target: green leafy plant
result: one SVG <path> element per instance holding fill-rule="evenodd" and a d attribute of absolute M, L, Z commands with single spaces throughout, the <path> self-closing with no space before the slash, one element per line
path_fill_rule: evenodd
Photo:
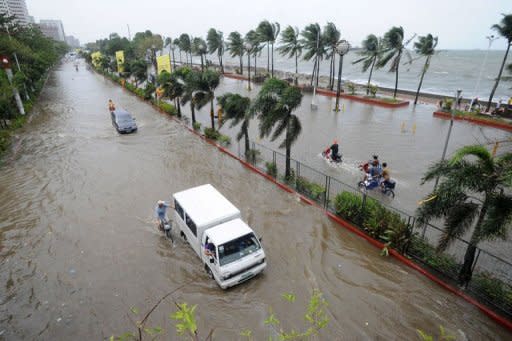
<path fill-rule="evenodd" d="M 418 337 L 419 335 L 420 340 L 425 341 L 432 341 L 436 340 L 443 341 L 451 341 L 456 339 L 454 335 L 449 335 L 446 331 L 443 326 L 440 325 L 439 328 L 440 329 L 438 337 L 436 338 L 419 329 L 417 329 Z"/>
<path fill-rule="evenodd" d="M 512 306 L 512 287 L 506 283 L 490 274 L 486 272 L 481 272 L 475 274 L 470 284 L 471 288 L 475 289 L 479 292 L 483 293 L 487 298 L 496 303 L 502 305 L 508 306 Z"/>
<path fill-rule="evenodd" d="M 226 146 L 230 145 L 231 143 L 231 137 L 227 136 L 228 135 L 219 134 L 218 141 L 221 145 Z"/>
<path fill-rule="evenodd" d="M 443 102 L 443 106 L 442 109 L 449 111 L 452 109 L 453 101 L 453 99 L 449 98 L 445 98 Z"/>
<path fill-rule="evenodd" d="M 353 194 L 349 192 L 344 191 L 336 195 L 334 202 L 336 214 L 350 221 L 354 222 L 358 216 L 362 205 L 362 200 L 361 196 Z"/>
<path fill-rule="evenodd" d="M 296 188 L 298 192 L 305 194 L 312 198 L 312 199 L 317 200 L 323 199 L 324 195 L 325 195 L 326 191 L 325 187 L 313 182 L 308 181 L 306 178 L 299 176 L 296 180 Z"/>
<path fill-rule="evenodd" d="M 143 97 L 145 100 L 149 100 L 153 98 L 153 93 L 155 92 L 156 88 L 154 84 L 149 82 L 148 82 L 145 87 L 143 93 Z"/>
<path fill-rule="evenodd" d="M 193 122 L 193 129 L 197 131 L 199 131 L 201 128 L 201 123 L 197 122 Z"/>
<path fill-rule="evenodd" d="M 158 105 L 160 109 L 161 109 L 165 112 L 173 116 L 177 114 L 177 111 L 174 105 L 161 101 L 160 101 Z"/>
<path fill-rule="evenodd" d="M 376 85 L 372 84 L 370 84 L 369 87 L 369 93 L 370 93 L 372 97 L 376 97 L 378 91 L 378 87 Z"/>
<path fill-rule="evenodd" d="M 257 162 L 260 157 L 261 152 L 257 149 L 249 149 L 246 155 L 247 162 L 248 161 L 254 164 Z"/>
<path fill-rule="evenodd" d="M 351 95 L 355 95 L 356 89 L 356 85 L 352 82 L 348 82 L 346 85 Z"/>
<path fill-rule="evenodd" d="M 205 127 L 204 129 L 204 133 L 205 137 L 209 139 L 216 140 L 220 137 L 220 133 L 217 131 L 209 127 Z"/>
<path fill-rule="evenodd" d="M 277 166 L 275 162 L 267 162 L 265 163 L 266 169 L 266 173 L 274 178 L 278 177 L 277 176 Z"/>
<path fill-rule="evenodd" d="M 190 307 L 186 303 L 176 304 L 179 310 L 169 316 L 170 318 L 177 321 L 176 328 L 178 335 L 184 335 L 186 334 L 193 337 L 197 335 L 197 324 L 195 316 L 195 311 L 198 305 L 194 305 Z"/>

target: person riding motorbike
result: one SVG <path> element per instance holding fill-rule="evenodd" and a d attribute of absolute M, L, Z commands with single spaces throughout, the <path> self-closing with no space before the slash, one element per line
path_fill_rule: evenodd
<path fill-rule="evenodd" d="M 341 155 L 339 152 L 339 146 L 336 139 L 334 141 L 330 148 L 331 152 L 331 160 L 336 161 L 340 161 L 341 159 Z"/>

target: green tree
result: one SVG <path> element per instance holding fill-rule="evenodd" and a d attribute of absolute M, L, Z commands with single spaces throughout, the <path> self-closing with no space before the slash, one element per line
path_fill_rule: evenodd
<path fill-rule="evenodd" d="M 181 68 L 171 73 L 164 71 L 160 74 L 158 78 L 158 82 L 164 91 L 162 95 L 170 100 L 175 102 L 177 109 L 177 116 L 181 118 L 181 110 L 180 99 L 184 92 L 183 71 Z"/>
<path fill-rule="evenodd" d="M 438 250 L 442 251 L 448 248 L 453 241 L 467 233 L 472 233 L 464 257 L 464 262 L 458 277 L 459 283 L 466 287 L 472 276 L 472 269 L 478 244 L 482 241 L 491 240 L 498 238 L 505 239 L 508 228 L 512 220 L 512 197 L 509 190 L 512 186 L 512 155 L 510 151 L 500 157 L 494 157 L 484 146 L 465 146 L 458 150 L 451 159 L 438 162 L 429 168 L 422 180 L 422 184 L 440 177 L 441 181 L 436 189 L 426 197 L 425 201 L 417 210 L 419 224 L 425 224 L 433 218 L 444 218 L 444 230 L 438 244 Z"/>
<path fill-rule="evenodd" d="M 214 28 L 210 28 L 207 34 L 208 53 L 213 54 L 217 54 L 219 65 L 221 69 L 221 73 L 224 73 L 223 59 L 224 49 L 224 43 L 223 32 L 215 30 Z"/>
<path fill-rule="evenodd" d="M 431 58 L 435 53 L 435 49 L 438 43 L 438 37 L 433 37 L 430 33 L 426 36 L 421 36 L 417 39 L 420 41 L 414 43 L 414 49 L 416 53 L 420 56 L 426 57 L 424 66 L 423 66 L 419 85 L 415 97 L 414 104 L 417 104 L 417 102 L 421 87 L 423 82 L 424 76 L 428 69 L 430 64 Z"/>
<path fill-rule="evenodd" d="M 285 30 L 282 31 L 281 36 L 281 46 L 277 50 L 284 56 L 288 55 L 289 58 L 295 58 L 295 71 L 294 84 L 298 86 L 298 58 L 302 53 L 303 46 L 301 41 L 299 38 L 300 33 L 298 27 L 287 26 Z"/>
<path fill-rule="evenodd" d="M 248 130 L 250 121 L 253 116 L 253 112 L 249 110 L 251 102 L 250 98 L 227 92 L 221 96 L 217 97 L 217 101 L 224 113 L 224 121 L 231 121 L 230 128 L 232 128 L 242 122 L 241 128 L 236 137 L 239 142 L 244 136 L 245 150 L 245 155 L 248 156 L 250 148 Z"/>
<path fill-rule="evenodd" d="M 326 52 L 326 57 L 330 59 L 329 83 L 328 87 L 332 90 L 334 86 L 335 71 L 336 69 L 335 60 L 338 46 L 340 42 L 341 33 L 336 27 L 334 23 L 330 22 L 324 27 L 323 36 L 323 41 L 325 42 Z"/>
<path fill-rule="evenodd" d="M 292 112 L 299 107 L 302 99 L 302 94 L 299 88 L 288 85 L 285 81 L 273 78 L 269 78 L 263 85 L 254 102 L 252 110 L 257 113 L 260 120 L 259 129 L 261 137 L 270 136 L 272 141 L 276 140 L 284 131 L 286 137 L 279 147 L 286 149 L 286 160 L 285 175 L 286 179 L 290 179 L 290 168 L 291 146 L 297 139 L 301 132 L 301 124 L 299 118 Z"/>
<path fill-rule="evenodd" d="M 383 49 L 384 56 L 377 63 L 378 68 L 384 67 L 389 61 L 392 61 L 388 72 L 395 72 L 395 85 L 394 89 L 393 98 L 397 98 L 396 97 L 398 86 L 398 82 L 399 68 L 400 62 L 403 52 L 405 48 L 404 39 L 404 32 L 402 27 L 392 27 L 389 31 L 385 33 L 383 40 Z"/>
<path fill-rule="evenodd" d="M 207 49 L 207 45 L 204 39 L 197 37 L 193 39 L 192 44 L 192 52 L 196 55 L 200 56 L 201 60 L 201 70 L 204 71 L 204 60 L 208 51 Z"/>
<path fill-rule="evenodd" d="M 304 60 L 310 61 L 314 56 L 315 60 L 314 62 L 312 76 L 310 85 L 314 85 L 312 84 L 316 77 L 316 86 L 318 86 L 319 72 L 320 62 L 323 58 L 325 54 L 325 44 L 321 30 L 320 25 L 317 23 L 311 24 L 305 27 L 301 34 L 303 38 L 302 42 L 305 52 L 303 56 Z"/>
<path fill-rule="evenodd" d="M 267 72 L 270 72 L 272 78 L 274 75 L 274 57 L 273 59 L 274 44 L 277 39 L 279 35 L 280 29 L 280 24 L 276 22 L 271 24 L 268 20 L 263 20 L 265 21 L 260 22 L 256 30 L 257 33 L 261 42 L 265 42 L 267 45 Z M 271 66 L 271 71 L 269 71 L 269 60 L 270 56 L 272 61 Z M 269 46 L 271 46 L 271 53 L 269 50 Z"/>
<path fill-rule="evenodd" d="M 182 51 L 180 45 L 180 40 L 179 38 L 175 38 L 173 41 L 173 46 L 174 46 L 179 49 L 179 55 L 180 59 L 179 60 L 181 66 L 183 64 L 182 59 Z"/>
<path fill-rule="evenodd" d="M 188 63 L 188 54 L 191 54 L 191 50 L 192 48 L 191 43 L 191 39 L 189 35 L 184 33 L 185 34 L 181 34 L 179 38 L 179 45 L 180 51 L 186 52 L 185 53 L 185 55 L 186 63 Z M 192 58 L 190 55 L 190 66 L 192 63 Z"/>
<path fill-rule="evenodd" d="M 195 105 L 197 109 L 201 109 L 206 104 L 210 103 L 210 110 L 211 126 L 212 130 L 215 130 L 214 112 L 214 108 L 215 90 L 218 86 L 220 82 L 220 74 L 216 71 L 208 69 L 203 72 L 196 78 L 196 82 L 197 82 L 195 86 L 196 90 L 194 96 L 195 101 Z"/>
<path fill-rule="evenodd" d="M 353 64 L 355 64 L 363 62 L 362 71 L 365 72 L 370 68 L 370 70 L 367 87 L 366 94 L 369 95 L 370 88 L 370 84 L 374 67 L 377 60 L 381 57 L 382 53 L 382 48 L 380 39 L 371 33 L 362 43 L 362 50 L 358 54 L 362 57 L 354 61 Z"/>
<path fill-rule="evenodd" d="M 240 33 L 236 31 L 235 32 L 231 32 L 228 37 L 228 40 L 227 47 L 230 53 L 231 57 L 235 57 L 238 56 L 240 61 L 240 73 L 243 74 L 243 57 L 245 50 L 244 45 L 244 41 Z"/>
<path fill-rule="evenodd" d="M 251 30 L 245 35 L 245 40 L 250 43 L 252 47 L 250 52 L 254 58 L 254 74 L 256 77 L 257 71 L 257 57 L 262 52 L 260 51 L 264 48 L 260 41 L 257 33 L 255 30 Z"/>
<path fill-rule="evenodd" d="M 165 41 L 165 46 L 169 46 L 169 48 L 171 52 L 172 58 L 173 68 L 176 68 L 175 51 L 177 45 L 174 44 L 175 39 L 174 41 L 171 37 L 167 37 Z"/>
<path fill-rule="evenodd" d="M 127 68 L 125 71 L 127 74 L 135 79 L 135 87 L 138 87 L 138 85 L 147 79 L 147 66 L 146 62 L 142 59 L 137 59 L 128 63 Z"/>
<path fill-rule="evenodd" d="M 505 54 L 497 77 L 494 85 L 491 92 L 487 105 L 486 111 L 489 111 L 491 106 L 493 97 L 500 81 L 502 74 L 508 55 L 510 48 L 512 44 L 512 14 L 503 15 L 502 13 L 503 17 L 500 24 L 494 24 L 491 28 L 498 32 L 498 34 L 507 40 L 507 46 Z"/>

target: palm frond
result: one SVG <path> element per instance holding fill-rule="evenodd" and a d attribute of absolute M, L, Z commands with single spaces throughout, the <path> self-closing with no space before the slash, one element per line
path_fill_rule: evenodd
<path fill-rule="evenodd" d="M 439 251 L 445 251 L 451 243 L 465 234 L 465 233 L 472 225 L 479 212 L 479 205 L 472 202 L 461 202 L 447 211 L 443 232 L 438 242 L 437 249 Z"/>
<path fill-rule="evenodd" d="M 466 157 L 471 155 L 477 157 L 479 161 L 485 165 L 489 172 L 492 172 L 494 169 L 494 161 L 491 154 L 485 147 L 478 145 L 473 145 L 469 146 L 465 146 L 457 150 L 453 157 L 449 160 L 452 165 L 459 162 Z"/>
<path fill-rule="evenodd" d="M 512 221 L 512 197 L 503 193 L 498 193 L 490 198 L 488 201 L 488 208 L 487 213 L 480 229 L 480 234 L 478 237 L 479 240 L 492 240 L 498 238 L 505 240 L 507 236 L 508 229 Z"/>

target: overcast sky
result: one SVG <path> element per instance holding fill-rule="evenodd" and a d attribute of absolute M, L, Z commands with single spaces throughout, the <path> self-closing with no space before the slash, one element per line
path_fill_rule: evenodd
<path fill-rule="evenodd" d="M 403 26 L 407 38 L 415 33 L 422 35 L 430 33 L 439 37 L 439 49 L 486 49 L 488 44 L 485 37 L 493 33 L 489 28 L 501 20 L 501 13 L 512 14 L 512 0 L 317 0 L 210 0 L 145 0 L 26 0 L 29 14 L 35 17 L 37 21 L 41 19 L 62 19 L 66 35 L 75 35 L 83 43 L 106 37 L 112 32 L 116 32 L 123 36 L 128 36 L 127 23 L 133 36 L 135 32 L 149 29 L 154 32 L 173 37 L 183 33 L 205 37 L 208 29 L 213 26 L 226 34 L 236 30 L 243 34 L 256 27 L 261 20 L 266 19 L 279 22 L 282 28 L 288 25 L 298 26 L 301 30 L 307 24 L 317 22 L 323 25 L 331 20 L 341 31 L 344 38 L 356 46 L 370 33 L 381 35 L 392 26 Z M 501 39 L 494 42 L 492 49 L 506 49 L 506 41 Z"/>

